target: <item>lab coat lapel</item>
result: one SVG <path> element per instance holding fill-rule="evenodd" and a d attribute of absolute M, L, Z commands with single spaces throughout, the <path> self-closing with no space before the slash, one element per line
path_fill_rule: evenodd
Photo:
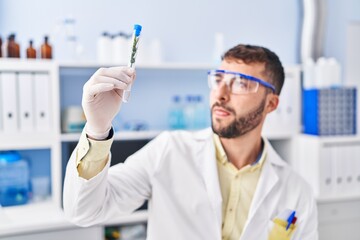
<path fill-rule="evenodd" d="M 277 157 L 273 155 L 273 150 L 269 143 L 268 144 L 268 156 L 263 166 L 262 172 L 260 176 L 257 188 L 255 192 L 249 212 L 248 221 L 246 222 L 250 223 L 253 217 L 254 217 L 260 206 L 271 191 L 276 185 L 279 180 L 279 178 L 274 168 L 272 160 Z"/>
<path fill-rule="evenodd" d="M 222 205 L 222 200 L 220 188 L 219 184 L 218 173 L 216 164 L 215 149 L 212 137 L 212 132 L 209 128 L 208 130 L 201 131 L 197 133 L 198 139 L 198 149 L 196 158 L 197 166 L 204 182 L 209 199 L 216 218 L 217 226 L 219 230 L 219 234 L 221 234 L 220 229 L 221 229 L 222 219 L 221 213 Z"/>

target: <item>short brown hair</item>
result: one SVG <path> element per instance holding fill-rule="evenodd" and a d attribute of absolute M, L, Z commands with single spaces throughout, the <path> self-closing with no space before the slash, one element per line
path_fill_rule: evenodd
<path fill-rule="evenodd" d="M 230 49 L 222 56 L 222 60 L 242 60 L 245 64 L 258 63 L 265 63 L 265 73 L 268 77 L 270 81 L 275 87 L 275 94 L 279 95 L 281 91 L 284 81 L 285 76 L 283 67 L 281 62 L 279 58 L 275 53 L 264 47 L 258 46 L 240 44 Z"/>

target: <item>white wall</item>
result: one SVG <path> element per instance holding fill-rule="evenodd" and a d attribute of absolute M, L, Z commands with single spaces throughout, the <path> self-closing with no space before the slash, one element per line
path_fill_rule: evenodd
<path fill-rule="evenodd" d="M 143 38 L 145 42 L 157 37 L 163 42 L 165 60 L 181 62 L 211 62 L 214 39 L 214 33 L 221 30 L 225 35 L 225 44 L 227 48 L 239 43 L 249 43 L 267 46 L 279 54 L 284 63 L 295 63 L 297 59 L 297 49 L 299 35 L 300 19 L 299 1 L 279 0 L 268 1 L 264 0 L 224 0 L 220 1 L 210 0 L 184 0 L 180 1 L 156 0 L 149 1 L 145 0 L 130 1 L 118 0 L 94 0 L 90 1 L 80 0 L 75 1 L 71 0 L 54 1 L 40 0 L 0 0 L 0 35 L 7 35 L 11 32 L 17 32 L 17 38 L 21 41 L 23 50 L 27 44 L 28 39 L 34 38 L 36 44 L 40 44 L 43 35 L 51 32 L 59 20 L 71 13 L 76 19 L 79 39 L 85 46 L 87 59 L 94 60 L 96 56 L 95 46 L 97 36 L 105 30 L 112 32 L 117 32 L 121 30 L 130 31 L 134 23 L 139 23 L 143 25 Z"/>
<path fill-rule="evenodd" d="M 345 66 L 346 63 L 346 36 L 347 26 L 350 22 L 355 21 L 360 21 L 360 0 L 327 0 L 327 19 L 325 31 L 324 46 L 324 55 L 328 57 L 335 57 Z M 344 77 L 347 74 L 343 74 Z"/>
<path fill-rule="evenodd" d="M 186 0 L 178 1 L 156 0 L 139 0 L 135 1 L 115 0 L 76 0 L 49 1 L 43 0 L 0 0 L 0 35 L 4 37 L 15 31 L 24 51 L 29 39 L 34 38 L 36 44 L 40 44 L 43 35 L 51 33 L 59 20 L 70 14 L 76 18 L 79 39 L 86 47 L 85 59 L 92 60 L 96 59 L 96 37 L 105 30 L 115 33 L 119 31 L 131 31 L 133 23 L 140 23 L 144 26 L 143 39 L 145 43 L 156 37 L 160 39 L 163 44 L 165 60 L 183 62 L 211 62 L 214 39 L 214 33 L 221 30 L 225 35 L 225 44 L 227 48 L 239 43 L 250 43 L 264 45 L 277 52 L 284 63 L 296 63 L 299 59 L 299 43 L 302 12 L 302 0 L 291 1 L 287 0 L 251 0 L 225 0 L 221 1 L 209 0 Z M 345 64 L 346 25 L 351 21 L 360 21 L 360 0 L 327 0 L 327 19 L 325 28 L 324 49 L 324 55 L 328 57 L 335 57 Z"/>

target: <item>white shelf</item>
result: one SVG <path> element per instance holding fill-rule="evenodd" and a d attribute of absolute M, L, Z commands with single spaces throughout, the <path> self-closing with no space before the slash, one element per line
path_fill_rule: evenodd
<path fill-rule="evenodd" d="M 295 136 L 297 134 L 291 133 L 273 133 L 275 132 L 270 133 L 264 132 L 262 135 L 268 139 L 271 140 L 288 140 Z"/>
<path fill-rule="evenodd" d="M 48 72 L 50 68 L 51 69 L 58 67 L 54 61 L 46 59 L 18 59 L 4 58 L 0 58 L 0 70 L 11 71 L 33 72 L 44 71 Z"/>
<path fill-rule="evenodd" d="M 194 70 L 207 70 L 212 69 L 217 67 L 213 64 L 203 63 L 163 63 L 161 64 L 139 64 L 135 67 L 138 69 L 163 69 Z M 98 68 L 102 67 L 121 66 L 127 65 L 127 63 L 113 64 L 115 63 L 109 63 L 87 62 L 60 62 L 59 65 L 60 68 Z"/>
<path fill-rule="evenodd" d="M 0 150 L 8 150 L 13 149 L 11 150 L 39 149 L 43 149 L 50 148 L 53 146 L 54 142 L 54 134 L 44 133 L 6 133 L 8 134 L 1 133 L 0 136 L 0 140 L 1 144 L 0 146 Z"/>
<path fill-rule="evenodd" d="M 138 210 L 140 211 L 136 211 L 130 215 L 120 216 L 108 221 L 106 221 L 104 225 L 119 225 L 137 223 L 146 222 L 148 219 L 148 211 L 146 210 Z"/>
<path fill-rule="evenodd" d="M 340 143 L 355 142 L 359 142 L 360 140 L 360 136 L 356 135 L 351 135 L 343 136 L 345 135 L 331 136 L 321 136 L 306 134 L 301 134 L 300 137 L 306 139 L 310 139 L 317 140 L 322 143 L 331 143 L 329 144 L 336 143 Z"/>
<path fill-rule="evenodd" d="M 2 236 L 15 235 L 36 232 L 67 228 L 76 226 L 66 221 L 62 210 L 58 207 L 51 201 L 45 201 L 47 202 L 32 203 L 25 205 L 9 207 L 0 208 L 0 239 Z"/>
<path fill-rule="evenodd" d="M 114 136 L 114 140 L 116 141 L 131 140 L 146 140 L 151 139 L 157 136 L 161 131 L 160 130 L 158 131 L 128 131 L 116 132 Z M 81 133 L 63 133 L 61 136 L 61 141 L 64 142 L 76 142 L 79 140 L 80 136 Z"/>
<path fill-rule="evenodd" d="M 114 136 L 114 140 L 119 140 L 117 141 L 126 140 L 147 140 L 155 138 L 158 135 L 163 131 L 157 130 L 153 130 L 155 131 L 130 131 L 116 132 Z"/>
<path fill-rule="evenodd" d="M 62 209 L 58 207 L 51 201 L 44 201 L 46 202 L 30 203 L 25 205 L 0 208 L 0 239 L 5 236 L 25 234 L 45 231 L 49 231 L 62 229 L 77 228 L 77 226 L 67 221 Z M 117 217 L 106 222 L 100 225 L 119 225 L 146 222 L 148 218 L 148 210 L 140 210 L 131 214 Z"/>
<path fill-rule="evenodd" d="M 61 136 L 61 141 L 64 142 L 78 142 L 80 137 L 81 133 L 62 133 Z"/>
<path fill-rule="evenodd" d="M 349 201 L 360 201 L 360 194 L 355 195 L 353 194 L 351 195 L 337 196 L 319 197 L 316 198 L 318 204 L 326 203 L 342 202 Z"/>

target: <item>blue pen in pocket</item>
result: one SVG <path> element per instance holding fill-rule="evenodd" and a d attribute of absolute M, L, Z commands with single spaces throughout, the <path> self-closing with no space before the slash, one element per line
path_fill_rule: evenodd
<path fill-rule="evenodd" d="M 292 223 L 294 219 L 296 212 L 297 211 L 292 211 L 292 212 L 288 218 L 287 221 L 287 225 L 286 230 L 288 230 Z"/>

